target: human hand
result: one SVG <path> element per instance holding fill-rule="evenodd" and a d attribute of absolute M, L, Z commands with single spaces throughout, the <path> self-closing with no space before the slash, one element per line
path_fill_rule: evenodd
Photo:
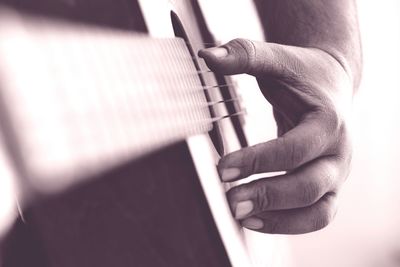
<path fill-rule="evenodd" d="M 353 96 L 353 82 L 345 62 L 320 49 L 295 47 L 263 42 L 256 42 L 243 39 L 236 39 L 220 47 L 201 50 L 199 54 L 213 71 L 227 75 L 245 73 L 255 76 L 263 94 L 272 105 L 278 128 L 278 138 L 267 142 L 244 148 L 223 157 L 219 163 L 218 168 L 224 183 L 245 178 L 253 174 L 280 171 L 286 171 L 281 175 L 260 179 L 234 187 L 227 192 L 228 201 L 235 217 L 244 227 L 264 233 L 297 234 L 319 230 L 329 224 L 336 212 L 337 193 L 349 174 L 352 151 L 347 119 Z"/>

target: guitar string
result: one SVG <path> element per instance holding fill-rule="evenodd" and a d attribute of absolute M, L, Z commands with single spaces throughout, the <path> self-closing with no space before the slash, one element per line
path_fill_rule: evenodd
<path fill-rule="evenodd" d="M 202 70 L 200 71 L 191 72 L 187 72 L 183 73 L 186 75 L 197 74 L 214 74 L 214 72 L 210 70 Z M 178 75 L 180 73 L 172 73 L 174 72 L 168 74 L 174 74 Z"/>
<path fill-rule="evenodd" d="M 221 104 L 226 103 L 238 102 L 240 104 L 242 100 L 243 100 L 241 96 L 238 96 L 236 97 L 224 100 L 210 101 L 206 101 L 201 103 L 197 103 L 197 105 L 190 105 L 190 107 L 206 108 L 214 106 Z M 181 107 L 179 108 L 185 107 L 185 103 L 184 105 L 175 105 L 175 107 Z M 150 110 L 155 107 L 147 106 L 151 109 Z M 241 110 L 243 110 L 242 108 Z"/>
<path fill-rule="evenodd" d="M 212 101 L 208 101 L 204 102 L 207 103 L 206 106 L 212 106 L 223 103 L 238 102 L 239 104 L 240 105 L 243 101 L 243 97 L 242 99 L 241 95 L 239 95 L 233 98 L 221 100 Z M 222 89 L 224 88 L 228 88 L 233 85 L 231 84 L 226 84 L 222 85 L 208 86 L 201 87 L 197 87 L 199 88 L 195 91 L 193 91 L 191 92 L 207 91 L 209 92 L 218 88 Z"/>
<path fill-rule="evenodd" d="M 202 123 L 206 124 L 213 123 L 217 123 L 225 119 L 227 119 L 233 117 L 245 115 L 247 114 L 247 111 L 245 110 L 243 110 L 241 111 L 229 114 L 216 117 L 212 118 L 208 118 L 199 120 L 193 120 L 188 123 L 197 124 Z"/>
<path fill-rule="evenodd" d="M 206 70 L 202 71 L 198 71 L 195 73 L 200 74 L 204 74 L 213 73 L 213 71 L 209 70 Z"/>
<path fill-rule="evenodd" d="M 211 45 L 216 43 L 214 42 L 192 42 L 184 39 L 180 37 L 174 37 L 171 39 L 179 39 L 183 40 L 186 44 L 204 44 Z"/>
<path fill-rule="evenodd" d="M 222 88 L 220 89 L 224 88 L 228 88 L 234 86 L 234 84 L 230 83 L 226 84 L 218 85 L 206 86 L 201 87 L 205 90 L 209 90 L 211 89 Z"/>
<path fill-rule="evenodd" d="M 221 104 L 228 103 L 233 103 L 237 102 L 239 105 L 239 111 L 238 111 L 234 113 L 229 113 L 226 115 L 220 116 L 222 117 L 213 118 L 213 120 L 215 119 L 219 120 L 220 119 L 224 119 L 233 116 L 237 116 L 246 113 L 246 109 L 242 108 L 241 104 L 243 100 L 241 96 L 240 95 L 235 97 L 228 99 L 212 101 L 207 101 L 200 103 L 196 103 L 196 105 L 190 105 L 190 108 L 208 108 L 213 107 Z M 184 108 L 188 107 L 184 104 L 182 105 L 176 105 L 173 107 L 180 109 L 180 108 Z M 153 108 L 149 106 L 150 110 Z M 144 111 L 142 108 L 142 112 Z M 171 111 L 171 109 L 168 110 Z"/>
<path fill-rule="evenodd" d="M 216 42 L 189 42 L 185 41 L 185 43 L 190 45 L 195 44 L 211 45 L 218 45 L 218 43 Z"/>
<path fill-rule="evenodd" d="M 211 122 L 218 122 L 224 119 L 225 119 L 237 116 L 245 115 L 247 114 L 246 110 L 244 110 L 234 113 L 222 116 L 221 116 L 214 118 L 211 119 Z"/>
<path fill-rule="evenodd" d="M 206 106 L 214 106 L 219 104 L 226 103 L 236 102 L 241 103 L 242 99 L 239 95 L 238 97 L 235 97 L 230 99 L 215 101 L 205 102 L 207 103 Z"/>
<path fill-rule="evenodd" d="M 213 123 L 217 123 L 225 119 L 227 119 L 233 117 L 245 115 L 247 114 L 246 110 L 243 110 L 238 112 L 226 115 L 220 116 L 218 117 L 205 119 L 201 120 L 192 121 L 189 123 L 197 124 L 202 123 L 206 124 Z"/>

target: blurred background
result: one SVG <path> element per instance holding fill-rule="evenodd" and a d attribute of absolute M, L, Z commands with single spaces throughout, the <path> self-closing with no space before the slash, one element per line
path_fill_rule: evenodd
<path fill-rule="evenodd" d="M 322 231 L 305 235 L 285 237 L 288 253 L 284 265 L 288 267 L 338 267 L 389 267 L 400 266 L 400 181 L 399 177 L 400 163 L 400 81 L 400 0 L 358 0 L 358 6 L 364 53 L 364 68 L 362 84 L 354 100 L 353 126 L 354 136 L 354 157 L 353 170 L 341 193 L 339 211 L 334 222 Z M 243 21 L 236 18 L 245 14 L 241 6 L 246 0 L 218 1 L 222 8 L 228 9 L 229 13 L 220 26 L 221 40 L 237 37 L 248 37 L 257 36 L 259 29 L 251 29 L 243 26 Z M 13 186 L 10 173 L 0 173 L 0 236 L 9 225 L 16 213 L 16 209 L 14 205 Z M 268 129 L 268 134 L 274 134 L 273 124 L 263 126 Z M 257 119 L 248 121 L 248 128 L 256 125 Z M 265 139 L 264 133 L 260 131 L 258 138 Z M 250 108 L 249 113 L 254 114 L 259 112 Z M 5 162 L 0 154 L 0 165 Z M 237 22 L 237 27 L 231 27 L 233 22 Z M 262 248 L 268 256 L 268 248 Z M 222 9 L 214 9 L 218 13 Z M 6 169 L 0 167 L 0 172 Z M 250 21 L 255 17 L 249 17 Z M 253 101 L 264 101 L 259 99 Z"/>
<path fill-rule="evenodd" d="M 291 250 L 293 254 L 294 266 L 309 267 L 317 266 L 368 267 L 389 267 L 400 266 L 400 139 L 400 50 L 400 1 L 394 0 L 371 1 L 367 0 L 358 0 L 360 24 L 363 42 L 364 60 L 364 68 L 362 84 L 354 100 L 353 124 L 354 128 L 354 153 L 353 170 L 341 193 L 339 210 L 335 221 L 324 230 L 309 235 L 290 237 Z"/>

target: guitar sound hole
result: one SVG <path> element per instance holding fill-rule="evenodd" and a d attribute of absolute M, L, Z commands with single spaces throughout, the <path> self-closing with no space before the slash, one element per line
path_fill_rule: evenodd
<path fill-rule="evenodd" d="M 176 13 L 171 10 L 171 19 L 174 32 L 176 37 L 184 39 L 192 58 L 193 58 L 193 63 L 196 68 L 199 72 L 199 78 L 203 87 L 207 86 L 206 85 L 205 81 L 200 71 L 201 71 L 200 67 L 198 63 L 195 59 L 196 55 L 190 42 L 182 23 Z M 217 153 L 221 156 L 224 155 L 224 150 L 222 138 L 218 124 L 215 122 L 211 131 L 208 133 Z M 210 96 L 206 90 L 204 90 L 205 97 L 208 102 L 211 102 Z M 215 112 L 211 105 L 209 108 L 210 115 L 215 118 Z"/>

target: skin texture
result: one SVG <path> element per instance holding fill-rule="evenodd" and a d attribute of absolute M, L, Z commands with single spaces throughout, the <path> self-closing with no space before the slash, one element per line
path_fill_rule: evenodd
<path fill-rule="evenodd" d="M 261 91 L 273 107 L 274 115 L 278 128 L 278 138 L 264 143 L 242 149 L 227 155 L 220 160 L 218 167 L 223 181 L 229 182 L 241 179 L 253 174 L 280 171 L 285 171 L 282 175 L 261 179 L 234 187 L 227 192 L 227 197 L 235 218 L 246 228 L 266 233 L 287 234 L 299 234 L 319 230 L 331 222 L 336 212 L 337 195 L 350 170 L 352 150 L 348 124 L 348 117 L 354 91 L 358 86 L 361 75 L 361 53 L 355 3 L 348 0 L 270 0 L 256 2 L 269 42 L 259 42 L 242 39 L 235 39 L 220 47 L 202 50 L 198 53 L 212 70 L 227 75 L 246 73 L 256 77 Z"/>

